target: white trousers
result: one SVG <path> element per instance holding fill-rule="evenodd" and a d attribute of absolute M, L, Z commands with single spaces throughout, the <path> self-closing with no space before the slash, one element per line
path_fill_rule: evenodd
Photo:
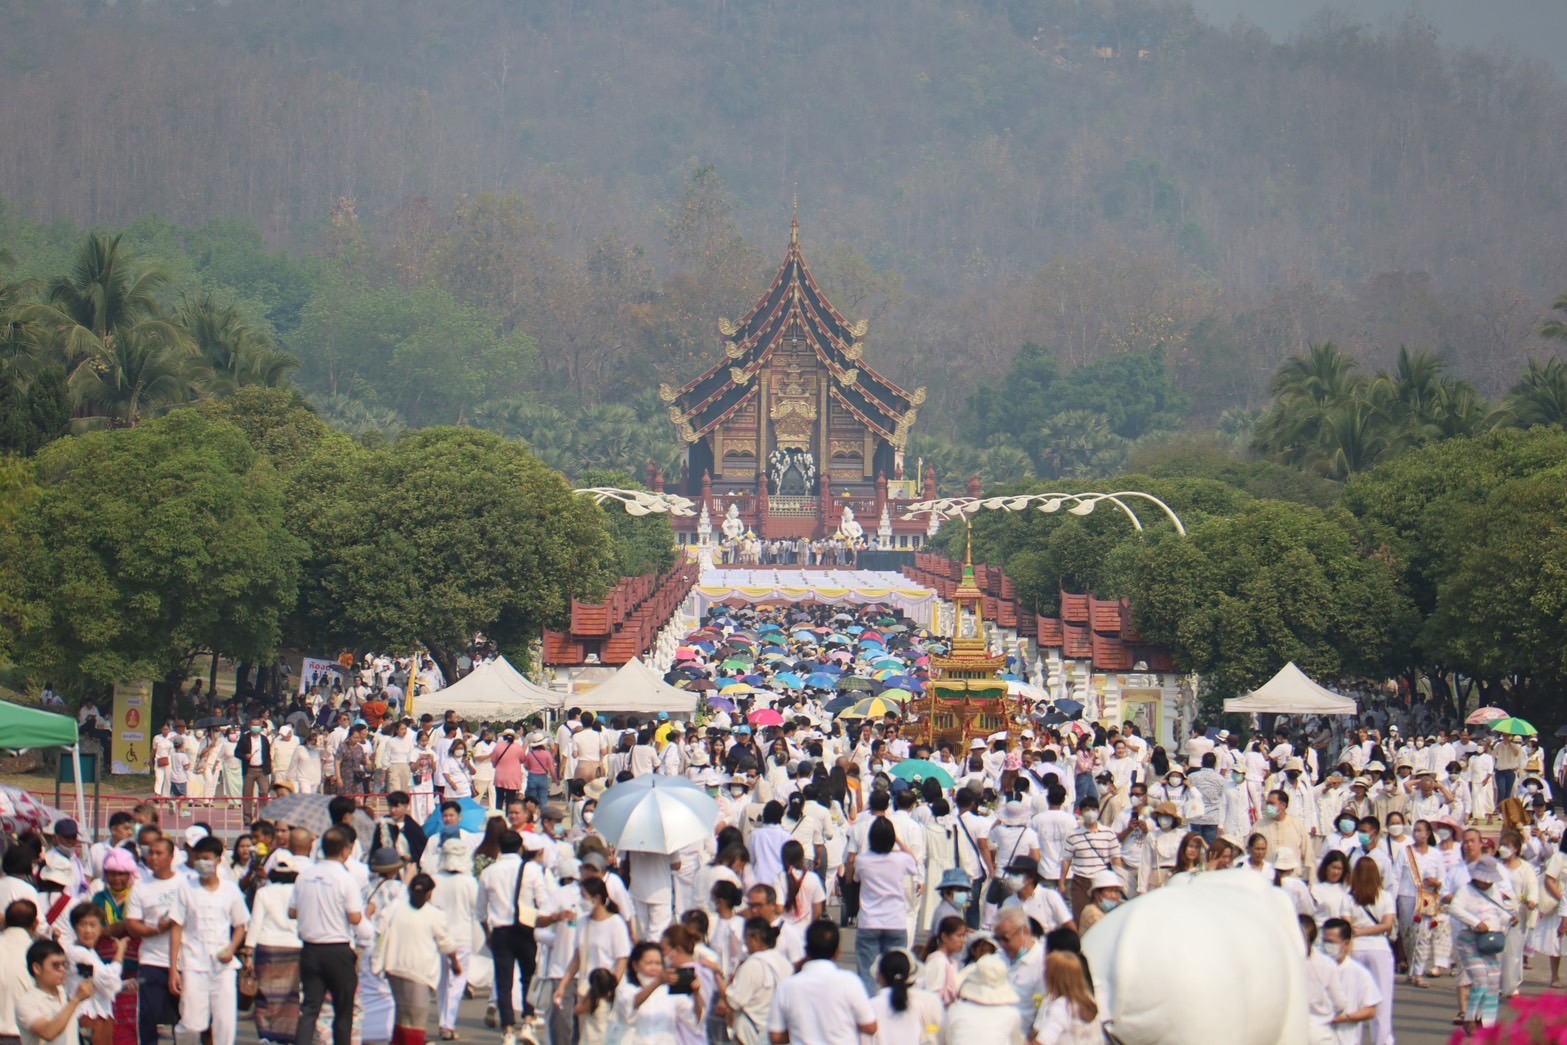
<path fill-rule="evenodd" d="M 640 929 L 639 940 L 659 940 L 664 930 L 671 924 L 672 912 L 672 901 L 646 902 L 634 899 L 633 903 L 637 925 Z"/>
<path fill-rule="evenodd" d="M 449 962 L 442 961 L 440 979 L 437 987 L 436 998 L 438 1013 L 438 1027 L 447 1030 L 455 1030 L 459 1005 L 466 989 L 468 980 L 467 973 L 472 956 L 470 948 L 459 947 L 455 957 L 464 971 L 459 975 L 452 975 Z"/>
<path fill-rule="evenodd" d="M 1392 1014 L 1396 966 L 1392 951 L 1380 949 L 1363 951 L 1358 949 L 1353 954 L 1353 958 L 1358 961 L 1372 974 L 1382 998 L 1371 1024 L 1370 1045 L 1394 1045 Z"/>
<path fill-rule="evenodd" d="M 188 972 L 181 969 L 182 989 L 179 1002 L 180 1018 L 176 1028 L 176 1037 L 180 1045 L 198 1045 L 202 1032 L 211 1031 L 212 1045 L 234 1045 L 236 1038 L 237 1010 L 237 969 L 214 972 Z"/>

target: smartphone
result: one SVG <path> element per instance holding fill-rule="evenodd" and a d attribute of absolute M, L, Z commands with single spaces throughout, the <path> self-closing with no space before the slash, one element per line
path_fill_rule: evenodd
<path fill-rule="evenodd" d="M 696 976 L 696 970 L 683 968 L 676 970 L 676 982 L 668 988 L 668 994 L 690 995 L 693 991 L 693 986 Z"/>
<path fill-rule="evenodd" d="M 91 965 L 84 963 L 76 963 L 76 970 L 80 979 L 89 980 L 93 978 L 94 971 Z"/>

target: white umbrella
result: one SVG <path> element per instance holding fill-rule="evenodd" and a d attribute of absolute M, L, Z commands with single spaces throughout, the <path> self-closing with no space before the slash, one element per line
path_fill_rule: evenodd
<path fill-rule="evenodd" d="M 599 799 L 593 826 L 616 849 L 670 854 L 710 836 L 719 814 L 717 802 L 686 778 L 649 774 L 613 786 Z"/>

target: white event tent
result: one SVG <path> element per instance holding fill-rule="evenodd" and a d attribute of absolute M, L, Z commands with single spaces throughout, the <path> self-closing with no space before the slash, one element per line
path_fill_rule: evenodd
<path fill-rule="evenodd" d="M 1224 706 L 1226 712 L 1266 714 L 1354 715 L 1357 711 L 1356 701 L 1333 692 L 1316 683 L 1291 661 L 1268 682 L 1245 696 L 1226 700 Z"/>
<path fill-rule="evenodd" d="M 464 719 L 476 721 L 512 721 L 543 711 L 555 711 L 561 707 L 562 695 L 530 682 L 502 656 L 480 664 L 473 671 L 450 686 L 420 698 L 420 702 L 438 706 L 442 710 L 456 711 Z"/>
<path fill-rule="evenodd" d="M 564 697 L 566 705 L 599 714 L 605 712 L 626 712 L 646 715 L 667 712 L 672 716 L 690 716 L 694 711 L 698 693 L 668 685 L 661 676 L 639 659 L 633 658 L 602 683 L 588 690 Z"/>

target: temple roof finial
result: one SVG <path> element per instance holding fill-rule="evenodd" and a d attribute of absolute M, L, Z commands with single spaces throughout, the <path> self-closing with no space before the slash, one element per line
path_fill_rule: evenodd
<path fill-rule="evenodd" d="M 798 193 L 796 187 L 793 200 L 793 213 L 791 225 L 791 246 L 798 246 L 798 233 L 799 229 L 798 210 Z"/>

